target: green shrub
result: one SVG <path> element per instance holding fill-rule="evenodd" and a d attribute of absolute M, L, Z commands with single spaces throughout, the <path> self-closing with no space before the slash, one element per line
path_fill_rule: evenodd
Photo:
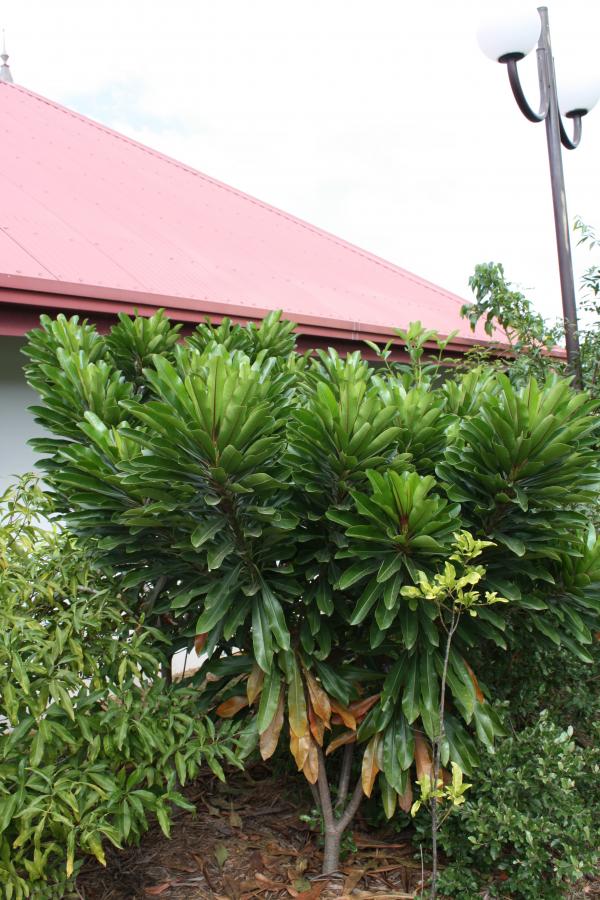
<path fill-rule="evenodd" d="M 597 406 L 554 375 L 541 384 L 527 376 L 517 386 L 504 376 L 481 368 L 465 375 L 452 370 L 442 382 L 423 356 L 436 337 L 414 322 L 403 336 L 411 362 L 408 372 L 388 361 L 376 369 L 354 352 L 343 359 L 333 350 L 309 357 L 294 354 L 293 326 L 272 313 L 257 327 L 203 325 L 183 341 L 159 313 L 149 320 L 120 318 L 107 337 L 76 317 L 41 318 L 41 327 L 29 335 L 27 378 L 41 398 L 33 413 L 47 433 L 33 442 L 61 515 L 108 573 L 124 573 L 130 604 L 167 637 L 173 650 L 196 645 L 206 655 L 199 678 L 212 678 L 200 708 L 208 712 L 214 692 L 222 692 L 216 715 L 247 718 L 250 705 L 263 759 L 270 758 L 285 735 L 297 765 L 318 790 L 326 827 L 326 866 L 335 869 L 339 839 L 364 795 L 378 790 L 387 813 L 411 806 L 413 783 L 430 769 L 431 746 L 441 733 L 440 702 L 449 615 L 428 592 L 412 590 L 446 572 L 461 532 L 485 543 L 480 588 L 511 602 L 460 616 L 448 660 L 442 764 L 456 763 L 468 774 L 477 765 L 477 744 L 490 746 L 503 729 L 484 684 L 487 668 L 472 670 L 475 649 L 496 645 L 509 653 L 515 636 L 525 632 L 533 645 L 560 644 L 583 659 L 599 624 L 600 546 L 581 508 L 596 502 L 599 488 Z M 334 820 L 326 776 L 330 754 L 354 743 L 363 779 L 337 795 L 341 818 Z"/>
<path fill-rule="evenodd" d="M 461 811 L 447 818 L 440 836 L 440 843 L 450 862 L 440 878 L 440 893 L 451 898 L 478 898 L 484 888 L 490 897 L 508 896 L 525 900 L 565 897 L 568 885 L 593 871 L 599 856 L 597 828 L 600 814 L 600 754 L 597 749 L 582 749 L 572 740 L 572 729 L 560 730 L 543 711 L 536 723 L 499 742 L 496 753 L 484 755 L 473 786 Z"/>
<path fill-rule="evenodd" d="M 508 712 L 512 726 L 518 730 L 536 721 L 541 709 L 547 709 L 551 720 L 563 728 L 573 726 L 575 739 L 584 744 L 589 742 L 595 730 L 600 724 L 600 642 L 596 640 L 586 648 L 592 659 L 592 663 L 581 660 L 565 647 L 534 645 L 523 636 L 520 641 L 516 634 L 512 654 L 489 651 L 481 655 L 480 671 L 485 666 L 487 675 L 486 682 L 494 696 L 508 703 Z"/>
<path fill-rule="evenodd" d="M 2 497 L 0 524 L 0 877 L 6 899 L 65 897 L 86 852 L 104 862 L 103 842 L 107 840 L 118 847 L 138 840 L 152 815 L 168 835 L 171 804 L 192 809 L 176 788 L 195 776 L 204 761 L 222 779 L 221 759 L 236 763 L 234 731 L 229 723 L 216 734 L 211 720 L 196 715 L 198 689 L 170 685 L 160 673 L 168 661 L 156 648 L 161 639 L 127 608 L 113 582 L 95 572 L 73 537 L 59 527 L 41 526 L 37 518 L 49 513 L 46 500 L 34 482 L 27 482 Z"/>

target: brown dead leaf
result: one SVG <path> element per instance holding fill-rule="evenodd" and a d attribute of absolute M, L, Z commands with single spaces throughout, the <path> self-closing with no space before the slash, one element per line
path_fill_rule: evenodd
<path fill-rule="evenodd" d="M 227 891 L 226 897 L 230 900 L 239 900 L 242 893 L 242 885 L 229 875 L 225 874 L 223 877 L 223 885 Z"/>
<path fill-rule="evenodd" d="M 243 828 L 243 823 L 241 817 L 236 811 L 232 810 L 229 816 L 229 823 L 230 827 L 235 828 Z"/>
<path fill-rule="evenodd" d="M 287 885 L 282 882 L 278 882 L 271 879 L 259 872 L 255 872 L 254 875 L 255 878 L 258 883 L 265 886 L 270 890 L 287 890 Z"/>
<path fill-rule="evenodd" d="M 223 718 L 231 718 L 240 710 L 248 705 L 248 699 L 244 696 L 238 695 L 229 698 L 229 699 L 221 703 L 216 709 L 216 714 Z"/>
<path fill-rule="evenodd" d="M 359 883 L 366 871 L 366 869 L 353 868 L 349 870 L 345 868 L 346 877 L 343 884 L 342 894 L 350 894 Z"/>
<path fill-rule="evenodd" d="M 261 756 L 263 760 L 269 759 L 275 751 L 277 746 L 284 719 L 284 690 L 282 686 L 280 692 L 278 704 L 274 717 L 267 728 L 260 736 L 259 743 Z"/>
<path fill-rule="evenodd" d="M 208 636 L 208 632 L 204 633 L 196 634 L 194 641 L 194 648 L 197 655 L 201 655 L 201 654 L 204 649 Z"/>
<path fill-rule="evenodd" d="M 329 755 L 341 746 L 351 743 L 356 741 L 356 731 L 345 731 L 329 743 L 326 750 L 326 755 Z"/>
<path fill-rule="evenodd" d="M 155 896 L 161 895 L 166 891 L 170 889 L 174 882 L 170 881 L 158 885 L 144 888 L 144 893 L 148 895 Z"/>
<path fill-rule="evenodd" d="M 468 662 L 464 659 L 464 663 L 475 690 L 476 698 L 478 702 L 484 702 L 484 696 L 474 672 L 473 671 Z"/>
<path fill-rule="evenodd" d="M 331 709 L 331 704 L 330 699 L 322 687 L 306 668 L 304 671 L 310 699 L 315 713 L 323 722 L 326 727 L 330 727 Z"/>
<path fill-rule="evenodd" d="M 372 737 L 367 745 L 363 756 L 361 777 L 363 790 L 366 796 L 370 797 L 372 792 L 373 786 L 380 769 L 377 761 L 378 751 L 378 747 L 381 740 L 381 734 L 377 733 Z"/>
<path fill-rule="evenodd" d="M 354 716 L 357 722 L 362 721 L 368 712 L 378 701 L 380 697 L 380 693 L 376 694 L 350 704 L 349 709 Z"/>
<path fill-rule="evenodd" d="M 432 778 L 433 764 L 428 743 L 420 732 L 414 731 L 415 751 L 415 760 L 418 780 L 427 777 Z"/>
<path fill-rule="evenodd" d="M 302 875 L 306 871 L 308 867 L 308 859 L 304 857 L 298 857 L 295 864 L 295 871 L 298 875 Z"/>
<path fill-rule="evenodd" d="M 356 731 L 356 720 L 353 714 L 348 707 L 346 707 L 336 701 L 332 698 L 330 698 L 330 704 L 332 711 L 336 714 L 331 721 L 335 724 L 341 724 L 342 722 L 349 728 Z"/>
<path fill-rule="evenodd" d="M 264 681 L 264 673 L 257 663 L 254 663 L 253 667 L 248 677 L 247 684 L 247 692 L 248 704 L 252 705 L 261 692 Z"/>
<path fill-rule="evenodd" d="M 297 894 L 296 900 L 318 900 L 325 886 L 325 882 L 319 882 L 321 883 L 314 884 L 309 891 Z"/>

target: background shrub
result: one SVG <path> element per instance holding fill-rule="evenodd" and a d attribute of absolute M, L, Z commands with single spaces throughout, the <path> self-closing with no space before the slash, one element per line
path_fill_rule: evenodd
<path fill-rule="evenodd" d="M 596 749 L 579 747 L 573 740 L 572 729 L 561 730 L 544 711 L 534 724 L 499 742 L 496 753 L 484 755 L 474 785 L 459 813 L 449 816 L 439 840 L 450 862 L 440 878 L 440 892 L 447 897 L 476 898 L 485 887 L 491 897 L 506 896 L 525 899 L 564 897 L 570 884 L 594 870 L 598 857 L 597 825 L 600 814 L 600 755 Z"/>
<path fill-rule="evenodd" d="M 119 846 L 136 841 L 148 826 L 149 817 L 155 816 L 165 834 L 169 833 L 171 804 L 193 810 L 176 788 L 195 776 L 204 761 L 222 779 L 221 760 L 237 764 L 235 728 L 228 722 L 216 733 L 212 722 L 196 714 L 198 688 L 173 685 L 160 673 L 169 669 L 167 658 L 159 652 L 160 637 L 126 606 L 114 582 L 97 573 L 71 534 L 42 520 L 50 511 L 46 498 L 32 480 L 25 482 L 2 497 L 0 525 L 0 838 L 0 879 L 6 899 L 64 897 L 85 853 L 91 853 L 104 863 L 103 841 Z"/>

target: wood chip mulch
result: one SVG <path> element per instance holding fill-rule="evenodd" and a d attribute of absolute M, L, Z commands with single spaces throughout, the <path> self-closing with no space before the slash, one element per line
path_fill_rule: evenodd
<path fill-rule="evenodd" d="M 156 825 L 144 836 L 139 848 L 108 851 L 106 869 L 93 861 L 86 862 L 76 883 L 82 900 L 132 900 L 154 897 L 170 900 L 205 898 L 212 900 L 261 900 L 351 898 L 390 900 L 418 897 L 422 878 L 421 864 L 409 839 L 397 834 L 368 832 L 359 812 L 353 832 L 356 849 L 341 864 L 341 873 L 331 878 L 320 877 L 322 855 L 318 837 L 299 816 L 311 807 L 310 797 L 303 783 L 288 776 L 276 777 L 262 765 L 246 773 L 232 773 L 226 785 L 206 776 L 184 792 L 196 806 L 196 813 L 176 812 L 169 841 Z"/>

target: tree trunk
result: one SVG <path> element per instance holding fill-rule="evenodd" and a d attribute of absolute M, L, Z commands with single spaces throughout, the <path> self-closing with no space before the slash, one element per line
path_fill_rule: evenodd
<path fill-rule="evenodd" d="M 325 759 L 322 749 L 318 747 L 319 770 L 318 775 L 317 788 L 321 813 L 323 819 L 324 851 L 322 874 L 327 875 L 332 874 L 339 870 L 340 852 L 342 838 L 346 830 L 351 823 L 359 807 L 363 794 L 360 776 L 350 799 L 343 810 L 339 810 L 339 819 L 335 816 L 331 801 L 331 795 L 326 770 Z M 349 779 L 352 758 L 351 754 L 346 754 L 341 776 L 342 780 Z"/>
<path fill-rule="evenodd" d="M 342 833 L 337 829 L 333 829 L 325 827 L 324 836 L 324 850 L 322 872 L 323 875 L 333 874 L 339 870 L 340 852 Z"/>

